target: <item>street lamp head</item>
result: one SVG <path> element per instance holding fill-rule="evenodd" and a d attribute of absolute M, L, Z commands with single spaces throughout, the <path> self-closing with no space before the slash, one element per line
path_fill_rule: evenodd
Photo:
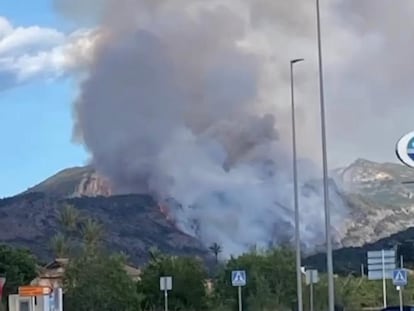
<path fill-rule="evenodd" d="M 292 64 L 303 61 L 305 60 L 302 58 L 299 59 L 294 59 L 290 61 L 291 63 Z"/>

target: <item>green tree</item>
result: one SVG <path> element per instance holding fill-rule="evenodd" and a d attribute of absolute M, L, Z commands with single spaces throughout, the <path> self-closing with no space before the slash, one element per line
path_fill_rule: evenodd
<path fill-rule="evenodd" d="M 59 258 L 65 258 L 69 256 L 70 252 L 70 244 L 66 236 L 61 233 L 57 233 L 52 239 L 51 242 L 51 246 L 55 256 Z"/>
<path fill-rule="evenodd" d="M 78 210 L 73 206 L 68 204 L 64 204 L 58 215 L 59 222 L 62 227 L 62 228 L 66 234 L 70 234 L 76 232 L 78 228 L 78 226 L 80 219 L 80 214 Z"/>
<path fill-rule="evenodd" d="M 22 249 L 16 249 L 6 245 L 0 245 L 0 274 L 5 274 L 7 279 L 5 284 L 3 293 L 3 297 L 6 297 L 7 295 L 17 293 L 18 287 L 23 285 L 27 285 L 37 276 L 36 261 L 35 259 L 29 251 Z"/>
<path fill-rule="evenodd" d="M 60 231 L 51 239 L 50 244 L 53 252 L 55 256 L 60 257 L 69 257 L 74 253 L 75 247 L 74 239 L 79 226 L 79 223 L 81 219 L 79 211 L 73 206 L 66 203 L 62 207 L 58 212 L 58 221 L 60 225 Z"/>
<path fill-rule="evenodd" d="M 93 252 L 94 251 L 100 246 L 103 237 L 104 229 L 103 231 L 103 226 L 98 222 L 92 219 L 88 218 L 85 221 L 82 225 L 81 233 L 84 245 L 87 249 Z"/>
<path fill-rule="evenodd" d="M 85 254 L 73 259 L 69 264 L 65 273 L 64 283 L 65 291 L 65 310 L 70 311 L 133 311 L 140 310 L 140 306 L 142 298 L 136 290 L 136 285 L 127 274 L 124 268 L 125 263 L 122 256 L 110 256 L 100 253 L 99 256 L 89 256 Z"/>
<path fill-rule="evenodd" d="M 196 311 L 206 310 L 207 306 L 207 296 L 205 288 L 205 281 L 207 278 L 207 274 L 203 266 L 202 262 L 194 258 L 181 257 L 172 257 L 163 255 L 155 257 L 155 260 L 151 260 L 145 268 L 141 276 L 141 280 L 138 284 L 138 291 L 142 293 L 145 297 L 142 306 L 144 310 L 162 307 L 164 302 L 163 294 L 160 290 L 159 285 L 159 278 L 162 276 L 172 276 L 173 280 L 173 288 L 169 295 L 169 302 L 170 310 L 198 310 Z"/>
<path fill-rule="evenodd" d="M 295 267 L 294 253 L 286 248 L 282 248 L 266 251 L 257 251 L 244 254 L 237 258 L 231 258 L 216 281 L 215 287 L 214 300 L 213 304 L 219 305 L 221 304 L 233 309 L 237 306 L 237 290 L 231 284 L 231 271 L 236 270 L 245 270 L 247 275 L 247 284 L 243 289 L 243 304 L 250 310 L 271 310 L 283 308 L 291 308 L 296 302 L 296 290 Z"/>

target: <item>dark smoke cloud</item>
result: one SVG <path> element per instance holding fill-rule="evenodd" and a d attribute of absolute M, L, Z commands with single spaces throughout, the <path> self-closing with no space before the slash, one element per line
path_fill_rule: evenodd
<path fill-rule="evenodd" d="M 179 0 L 107 0 L 97 13 L 98 2 L 88 7 L 82 1 L 72 5 L 70 15 L 80 17 L 100 15 L 101 40 L 96 44 L 94 56 L 76 104 L 76 136 L 92 154 L 95 166 L 112 180 L 119 192 L 151 192 L 160 199 L 175 198 L 182 206 L 174 210 L 174 215 L 181 228 L 202 238 L 205 243 L 221 242 L 227 254 L 240 252 L 253 243 L 262 246 L 279 241 L 287 226 L 292 226 L 292 190 L 290 148 L 289 59 L 303 56 L 307 62 L 296 66 L 297 88 L 299 150 L 303 158 L 314 159 L 301 162 L 301 198 L 303 242 L 310 247 L 323 243 L 322 195 L 318 187 L 311 191 L 306 181 L 319 177 L 320 139 L 317 74 L 315 9 L 312 1 L 228 0 L 195 1 Z M 400 113 L 409 110 L 398 94 L 410 94 L 409 83 L 401 84 L 389 74 L 394 70 L 398 71 L 400 77 L 408 77 L 410 70 L 405 65 L 395 66 L 384 58 L 386 48 L 393 47 L 396 56 L 403 56 L 410 51 L 407 41 L 392 37 L 401 30 L 392 25 L 377 27 L 391 5 L 383 1 L 374 14 L 364 1 L 336 1 L 322 5 L 324 48 L 326 70 L 330 163 L 340 163 L 358 153 L 362 145 L 367 155 L 389 147 L 392 153 L 394 138 L 402 134 L 383 118 L 389 114 L 404 120 Z M 344 221 L 347 211 L 332 190 L 333 222 L 341 236 L 345 233 Z M 400 103 L 398 110 L 388 104 L 391 98 Z M 70 1 L 59 0 L 61 7 Z"/>

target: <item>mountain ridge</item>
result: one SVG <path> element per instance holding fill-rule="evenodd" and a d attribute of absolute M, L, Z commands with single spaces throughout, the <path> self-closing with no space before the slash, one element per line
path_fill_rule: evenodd
<path fill-rule="evenodd" d="M 126 251 L 131 254 L 135 262 L 142 263 L 145 259 L 148 248 L 155 245 L 168 252 L 185 253 L 208 257 L 208 250 L 195 237 L 191 237 L 180 231 L 169 218 L 168 209 L 148 196 L 132 195 L 125 201 L 124 196 L 114 195 L 109 181 L 100 175 L 90 166 L 65 169 L 16 196 L 0 200 L 0 214 L 3 219 L 3 226 L 0 220 L 0 235 L 7 243 L 33 248 L 41 258 L 51 254 L 45 248 L 47 239 L 57 227 L 55 216 L 61 202 L 69 202 L 79 208 L 85 213 L 103 222 L 108 231 L 107 245 L 112 249 Z M 346 249 L 362 248 L 405 231 L 414 226 L 414 203 L 413 198 L 414 186 L 401 183 L 410 179 L 414 180 L 414 171 L 395 163 L 379 163 L 362 159 L 358 159 L 349 166 L 332 171 L 331 175 L 349 209 L 349 216 L 343 219 L 346 226 L 342 239 L 336 247 Z M 155 219 L 159 223 L 158 229 L 151 233 L 151 224 Z M 129 242 L 125 244 L 120 233 L 123 226 L 128 228 L 123 238 Z M 114 221 L 121 211 L 125 211 L 126 215 Z M 5 225 L 6 222 L 14 224 L 18 230 Z M 137 207 L 137 211 L 130 211 L 131 206 Z M 30 217 L 37 221 L 31 226 Z M 135 219 L 128 217 L 128 213 L 133 213 Z M 145 211 L 139 215 L 134 214 L 139 211 Z M 165 239 L 169 240 L 168 244 L 163 243 Z M 145 230 L 134 228 L 142 226 Z M 90 208 L 94 206 L 96 211 Z"/>

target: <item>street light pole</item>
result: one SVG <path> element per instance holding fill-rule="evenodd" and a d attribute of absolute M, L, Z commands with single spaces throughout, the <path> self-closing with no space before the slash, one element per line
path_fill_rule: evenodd
<path fill-rule="evenodd" d="M 297 287 L 297 295 L 298 311 L 303 311 L 302 286 L 301 256 L 300 239 L 300 219 L 299 215 L 298 192 L 297 167 L 296 139 L 295 111 L 294 92 L 293 64 L 303 61 L 305 59 L 295 59 L 290 61 L 290 69 L 291 91 L 291 107 L 292 129 L 292 137 L 293 159 L 293 168 L 294 190 L 294 200 L 295 222 L 295 233 L 296 255 L 296 265 Z"/>
<path fill-rule="evenodd" d="M 324 96 L 323 73 L 321 38 L 320 11 L 319 0 L 316 0 L 317 22 L 317 36 L 318 48 L 319 70 L 320 107 L 321 121 L 322 150 L 323 179 L 324 197 L 325 225 L 326 237 L 326 246 L 328 282 L 329 311 L 334 311 L 335 307 L 334 296 L 334 286 L 333 267 L 332 250 L 331 227 L 331 220 L 329 204 L 328 181 L 328 172 L 326 144 L 326 136 L 325 113 Z"/>

